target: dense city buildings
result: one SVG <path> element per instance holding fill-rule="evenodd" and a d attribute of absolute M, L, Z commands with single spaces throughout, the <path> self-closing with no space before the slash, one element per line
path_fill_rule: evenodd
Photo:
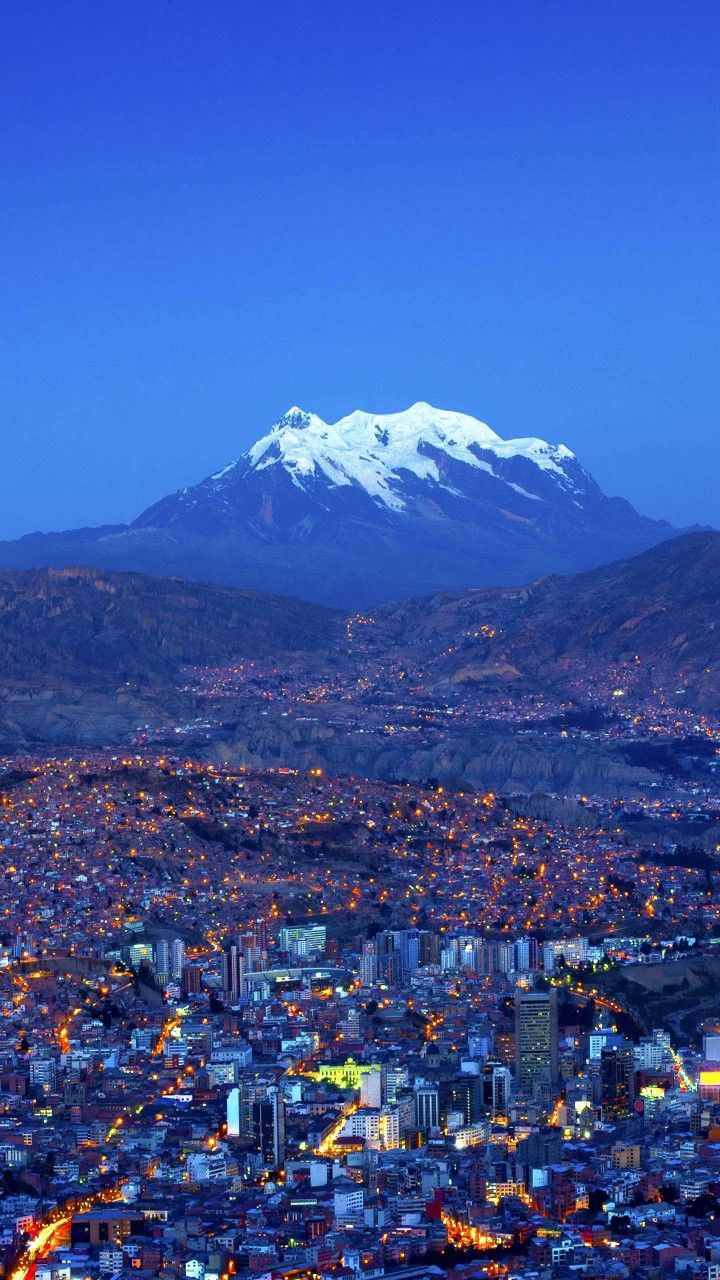
<path fill-rule="evenodd" d="M 713 821 L 720 804 L 711 780 L 622 798 L 518 796 L 328 776 L 320 768 L 258 770 L 148 754 L 95 753 L 61 758 L 13 757 L 0 766 L 0 878 L 5 887 L 0 945 L 0 1227 L 5 1274 L 16 1280 L 93 1280 L 132 1273 L 142 1280 L 223 1280 L 227 1277 L 509 1276 L 661 1276 L 672 1270 L 709 1278 L 720 1263 L 720 1234 L 715 1229 L 720 1181 L 719 927 Z"/>
<path fill-rule="evenodd" d="M 720 1280 L 720 506 L 718 498 L 718 185 L 720 3 L 232 0 L 13 0 L 2 7 L 2 313 L 3 503 L 0 509 L 0 1280 Z"/>

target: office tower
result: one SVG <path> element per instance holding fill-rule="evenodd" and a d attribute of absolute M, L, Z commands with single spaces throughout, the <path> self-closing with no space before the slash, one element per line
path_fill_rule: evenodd
<path fill-rule="evenodd" d="M 240 936 L 236 944 L 242 959 L 243 973 L 259 972 L 263 968 L 266 957 L 256 941 L 254 932 Z"/>
<path fill-rule="evenodd" d="M 599 1061 L 603 1049 L 612 1047 L 615 1045 L 619 1046 L 622 1041 L 622 1037 L 610 1027 L 604 1027 L 600 1026 L 593 1029 L 590 1033 L 588 1039 L 588 1056 L 591 1062 Z"/>
<path fill-rule="evenodd" d="M 467 940 L 466 945 L 473 945 L 475 953 L 475 970 L 484 975 L 491 975 L 499 973 L 507 973 L 515 969 L 516 963 L 515 944 L 500 942 L 490 942 L 482 943 L 477 939 Z M 463 964 L 468 963 L 463 959 Z"/>
<path fill-rule="evenodd" d="M 490 1112 L 493 1117 L 507 1115 L 511 1093 L 512 1078 L 509 1069 L 497 1060 L 489 1059 L 484 1063 L 482 1078 L 483 1104 L 486 1110 Z"/>
<path fill-rule="evenodd" d="M 341 1025 L 345 1036 L 350 1040 L 354 1040 L 360 1038 L 360 1032 L 361 1012 L 359 1008 L 351 1007 L 348 1011 L 345 1020 Z"/>
<path fill-rule="evenodd" d="M 672 1051 L 669 1033 L 659 1030 L 654 1030 L 651 1036 L 642 1036 L 634 1051 L 637 1068 L 653 1072 L 658 1072 L 672 1066 Z M 704 1036 L 704 1044 L 707 1044 L 708 1037 Z"/>
<path fill-rule="evenodd" d="M 403 980 L 403 970 L 402 957 L 399 952 L 389 952 L 379 958 L 378 967 L 378 973 L 380 980 L 385 982 L 390 986 L 396 986 L 401 984 Z"/>
<path fill-rule="evenodd" d="M 632 1110 L 635 1096 L 635 1059 L 633 1046 L 623 1041 L 620 1046 L 616 1045 L 602 1049 L 600 1057 L 600 1073 L 601 1101 L 603 1118 L 617 1119 L 629 1116 Z"/>
<path fill-rule="evenodd" d="M 376 951 L 379 958 L 379 969 L 381 973 L 388 971 L 394 973 L 399 981 L 415 972 L 420 965 L 420 949 L 421 943 L 420 934 L 417 929 L 403 929 L 399 930 L 381 930 L 375 938 Z"/>
<path fill-rule="evenodd" d="M 223 952 L 223 989 L 233 1004 L 242 999 L 243 991 L 244 963 L 241 950 L 236 944 L 230 944 Z"/>
<path fill-rule="evenodd" d="M 416 1122 L 419 1130 L 424 1131 L 439 1127 L 440 1119 L 439 1092 L 435 1085 L 417 1085 L 415 1091 L 416 1113 Z"/>
<path fill-rule="evenodd" d="M 434 965 L 438 965 L 440 961 L 440 941 L 438 935 L 428 930 L 421 930 L 418 935 L 419 939 L 419 966 Z"/>
<path fill-rule="evenodd" d="M 553 989 L 545 992 L 533 992 L 517 991 L 515 999 L 516 1074 L 518 1090 L 531 1091 L 536 1084 L 556 1084 L 558 1076 L 558 1045 L 557 992 Z"/>
<path fill-rule="evenodd" d="M 151 944 L 144 942 L 137 942 L 128 946 L 127 951 L 128 957 L 131 965 L 137 968 L 144 964 L 149 965 L 152 963 L 153 955 L 153 950 Z"/>
<path fill-rule="evenodd" d="M 262 1157 L 264 1164 L 276 1168 L 284 1165 L 285 1155 L 285 1098 L 276 1086 L 267 1087 L 265 1098 L 258 1098 L 250 1104 L 251 1130 L 256 1149 Z"/>
<path fill-rule="evenodd" d="M 341 948 L 338 938 L 327 938 L 325 946 L 325 959 L 333 965 L 340 965 Z"/>
<path fill-rule="evenodd" d="M 175 938 L 170 945 L 170 970 L 171 976 L 177 979 L 181 978 L 185 961 L 185 947 L 184 943 L 181 939 Z"/>
<path fill-rule="evenodd" d="M 382 930 L 376 935 L 374 943 L 377 959 L 377 974 L 380 981 L 392 984 L 400 979 L 402 967 L 402 962 L 400 957 L 396 955 L 395 938 L 394 932 L 390 930 Z"/>
<path fill-rule="evenodd" d="M 240 1137 L 240 1089 L 234 1086 L 227 1095 L 226 1108 L 227 1136 L 235 1138 Z"/>
<path fill-rule="evenodd" d="M 29 1075 L 31 1085 L 39 1088 L 45 1093 L 51 1093 L 55 1090 L 57 1079 L 57 1063 L 51 1057 L 37 1057 L 30 1060 Z"/>

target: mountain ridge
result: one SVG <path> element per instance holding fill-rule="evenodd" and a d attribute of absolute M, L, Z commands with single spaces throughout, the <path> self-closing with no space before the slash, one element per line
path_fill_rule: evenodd
<path fill-rule="evenodd" d="M 600 708 L 600 719 L 674 704 L 695 714 L 720 714 L 720 664 L 716 663 L 720 588 L 720 533 L 684 535 L 634 558 L 571 578 L 546 578 L 522 587 L 445 593 L 386 607 L 359 618 L 298 601 L 214 586 L 82 568 L 0 573 L 0 742 L 8 751 L 130 745 L 147 740 L 162 749 L 258 767 L 279 765 L 382 778 L 437 779 L 444 783 L 525 792 L 539 786 L 549 792 L 620 791 L 662 780 L 628 760 L 623 742 L 607 736 L 567 735 L 557 723 L 558 708 Z"/>
<path fill-rule="evenodd" d="M 702 530 L 668 540 L 638 555 L 569 577 L 553 575 L 514 589 L 480 589 L 447 593 L 411 600 L 377 612 L 382 644 L 404 650 L 410 639 L 424 667 L 433 663 L 433 688 L 449 687 L 459 682 L 480 686 L 503 682 L 518 690 L 536 681 L 545 688 L 564 688 L 596 672 L 599 661 L 623 676 L 622 698 L 628 694 L 649 696 L 656 692 L 684 698 L 688 689 L 691 704 L 720 709 L 720 662 L 716 661 L 720 637 L 720 532 Z"/>
<path fill-rule="evenodd" d="M 606 497 L 569 448 L 532 436 L 505 441 L 481 420 L 419 402 L 398 414 L 371 414 L 357 410 L 331 425 L 295 405 L 239 458 L 199 482 L 159 499 L 128 525 L 33 535 L 0 544 L 0 569 L 87 562 L 101 568 L 180 576 L 293 595 L 336 607 L 362 607 L 446 589 L 522 583 L 551 572 L 571 573 L 642 551 L 677 532 L 668 523 L 640 516 L 625 499 Z"/>

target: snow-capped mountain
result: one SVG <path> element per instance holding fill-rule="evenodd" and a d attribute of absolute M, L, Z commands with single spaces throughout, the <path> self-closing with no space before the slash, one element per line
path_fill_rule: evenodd
<path fill-rule="evenodd" d="M 564 487 L 575 488 L 569 464 L 576 459 L 564 445 L 552 446 L 536 438 L 504 441 L 481 421 L 464 414 L 436 409 L 421 401 L 402 413 L 374 415 L 358 410 L 330 425 L 316 415 L 294 407 L 244 455 L 247 462 L 258 471 L 281 464 L 299 487 L 304 487 L 306 478 L 322 475 L 330 486 L 358 485 L 380 504 L 397 511 L 407 508 L 406 482 L 409 475 L 429 485 L 450 488 L 442 479 L 449 460 L 493 474 L 520 492 L 521 488 L 502 473 L 512 459 L 525 459 Z M 220 482 L 232 467 L 212 478 Z"/>
<path fill-rule="evenodd" d="M 137 527 L 212 521 L 215 528 L 234 529 L 252 519 L 268 534 L 295 527 L 298 536 L 307 538 L 328 515 L 371 519 L 422 513 L 473 520 L 470 503 L 488 499 L 517 511 L 521 518 L 536 518 L 528 503 L 569 502 L 579 506 L 602 495 L 566 445 L 553 445 L 534 437 L 505 441 L 484 423 L 468 415 L 435 408 L 421 401 L 403 412 L 379 415 L 358 410 L 330 425 L 314 414 L 293 406 L 244 455 L 197 486 L 183 490 L 149 509 L 135 522 Z"/>
<path fill-rule="evenodd" d="M 636 553 L 673 535 L 671 525 L 641 517 L 624 499 L 606 497 L 569 448 L 533 436 L 504 440 L 482 421 L 420 402 L 399 413 L 373 414 L 358 410 L 332 424 L 294 406 L 239 458 L 195 485 L 167 496 L 141 514 L 130 526 L 31 536 L 0 547 L 0 567 L 80 563 L 205 579 L 299 596 L 352 608 L 455 587 L 520 584 L 549 573 L 576 571 Z"/>

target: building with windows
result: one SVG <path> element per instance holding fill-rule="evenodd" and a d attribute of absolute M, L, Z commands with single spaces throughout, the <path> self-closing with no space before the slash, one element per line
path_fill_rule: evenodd
<path fill-rule="evenodd" d="M 631 1114 L 635 1097 L 635 1057 L 632 1044 L 625 1042 L 605 1048 L 601 1051 L 600 1066 L 601 1105 L 603 1118 L 618 1119 L 627 1117 Z"/>
<path fill-rule="evenodd" d="M 223 990 L 233 1003 L 239 1002 L 244 993 L 244 961 L 241 948 L 234 943 L 225 948 L 223 955 Z"/>
<path fill-rule="evenodd" d="M 545 991 L 518 991 L 515 998 L 516 1076 L 518 1090 L 530 1092 L 536 1084 L 556 1084 L 558 1077 L 558 1039 L 557 994 L 555 989 Z"/>

